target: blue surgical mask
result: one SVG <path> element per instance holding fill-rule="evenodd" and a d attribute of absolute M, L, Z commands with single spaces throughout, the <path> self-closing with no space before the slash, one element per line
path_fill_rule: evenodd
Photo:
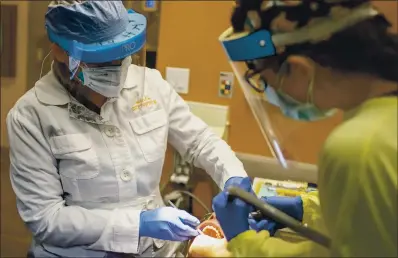
<path fill-rule="evenodd" d="M 305 121 L 315 121 L 327 118 L 333 116 L 337 111 L 333 109 L 324 111 L 317 108 L 310 100 L 306 103 L 302 103 L 298 101 L 286 94 L 281 91 L 275 91 L 272 87 L 268 86 L 265 91 L 267 101 L 274 105 L 278 106 L 283 114 L 288 117 L 296 120 Z M 310 87 L 309 92 L 309 99 L 312 100 L 312 87 Z"/>
<path fill-rule="evenodd" d="M 82 71 L 76 76 L 81 80 L 82 84 L 105 97 L 111 98 L 119 96 L 120 92 L 124 85 L 129 67 L 132 61 L 130 56 L 123 60 L 121 66 L 96 67 L 94 68 L 82 67 Z"/>

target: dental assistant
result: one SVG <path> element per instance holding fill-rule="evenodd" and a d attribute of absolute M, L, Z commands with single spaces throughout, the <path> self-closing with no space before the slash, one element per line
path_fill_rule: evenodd
<path fill-rule="evenodd" d="M 191 113 L 187 104 L 162 77 L 158 71 L 131 64 L 131 57 L 145 45 L 146 21 L 144 16 L 124 7 L 122 1 L 86 1 L 64 0 L 51 2 L 45 17 L 45 23 L 54 59 L 51 71 L 37 81 L 33 88 L 18 100 L 7 116 L 7 126 L 10 145 L 10 174 L 12 186 L 17 198 L 17 209 L 22 219 L 33 234 L 33 242 L 29 253 L 29 257 L 122 257 L 127 254 L 136 257 L 160 256 L 169 258 L 175 242 L 188 240 L 197 235 L 198 219 L 184 211 L 164 206 L 159 189 L 159 185 L 167 144 L 171 144 L 186 160 L 205 170 L 220 187 L 237 184 L 247 175 L 241 163 L 227 144 L 212 132 L 204 122 Z"/>
<path fill-rule="evenodd" d="M 261 119 L 268 111 L 266 105 L 256 102 L 258 94 L 264 94 L 267 101 L 278 107 L 284 115 L 295 120 L 311 122 L 331 117 L 339 109 L 345 112 L 344 121 L 328 137 L 321 152 L 318 165 L 319 171 L 318 179 L 319 195 L 315 192 L 292 198 L 275 196 L 262 199 L 268 203 L 301 221 L 327 234 L 332 239 L 330 251 L 310 241 L 291 243 L 271 236 L 282 226 L 271 220 L 264 220 L 258 223 L 248 223 L 251 207 L 239 200 L 228 202 L 226 191 L 213 198 L 213 208 L 228 241 L 228 249 L 234 257 L 397 257 L 397 194 L 398 188 L 397 179 L 398 57 L 398 34 L 389 30 L 391 25 L 380 11 L 367 0 L 311 0 L 287 1 L 239 0 L 232 16 L 232 28 L 219 37 L 250 105 L 255 103 L 252 109 L 263 131 L 270 131 L 271 123 L 261 123 Z M 240 187 L 250 192 L 251 186 L 250 179 L 241 180 Z"/>

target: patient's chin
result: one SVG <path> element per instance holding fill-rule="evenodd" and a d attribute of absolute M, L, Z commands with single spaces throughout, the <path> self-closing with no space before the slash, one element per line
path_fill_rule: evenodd
<path fill-rule="evenodd" d="M 188 256 L 189 257 L 230 257 L 231 253 L 227 251 L 227 241 L 224 239 L 219 239 L 215 238 L 205 235 L 198 235 L 193 241 L 189 249 Z"/>
<path fill-rule="evenodd" d="M 198 229 L 202 231 L 204 235 L 206 235 L 210 237 L 218 239 L 222 239 L 224 238 L 224 234 L 218 222 L 215 218 L 211 219 L 210 219 L 203 222 L 198 226 Z"/>
<path fill-rule="evenodd" d="M 227 242 L 224 236 L 224 234 L 218 222 L 213 214 L 209 219 L 201 223 L 197 228 L 202 231 L 203 235 L 197 236 L 192 242 L 189 248 L 188 257 L 230 257 L 231 255 L 227 248 Z"/>

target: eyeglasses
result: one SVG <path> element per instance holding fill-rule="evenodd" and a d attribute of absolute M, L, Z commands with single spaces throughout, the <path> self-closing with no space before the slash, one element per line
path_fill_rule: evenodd
<path fill-rule="evenodd" d="M 256 67 L 256 60 L 252 61 L 246 61 L 246 64 L 248 68 L 249 69 L 245 72 L 244 77 L 247 82 L 255 91 L 259 93 L 263 93 L 266 89 L 267 85 L 266 81 L 261 75 L 261 71 L 264 69 L 258 69 L 260 68 Z"/>

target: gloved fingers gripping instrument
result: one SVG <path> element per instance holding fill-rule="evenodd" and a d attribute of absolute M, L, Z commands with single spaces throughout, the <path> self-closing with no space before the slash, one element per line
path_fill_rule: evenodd
<path fill-rule="evenodd" d="M 291 229 L 304 237 L 310 240 L 327 248 L 330 248 L 331 239 L 326 236 L 318 231 L 314 229 L 310 228 L 284 213 L 270 205 L 262 201 L 253 195 L 237 187 L 229 187 L 228 189 L 229 199 L 231 202 L 234 198 L 238 198 L 254 206 L 266 218 L 268 218 L 280 223 Z M 258 211 L 256 214 L 252 214 L 258 219 L 260 219 Z"/>

